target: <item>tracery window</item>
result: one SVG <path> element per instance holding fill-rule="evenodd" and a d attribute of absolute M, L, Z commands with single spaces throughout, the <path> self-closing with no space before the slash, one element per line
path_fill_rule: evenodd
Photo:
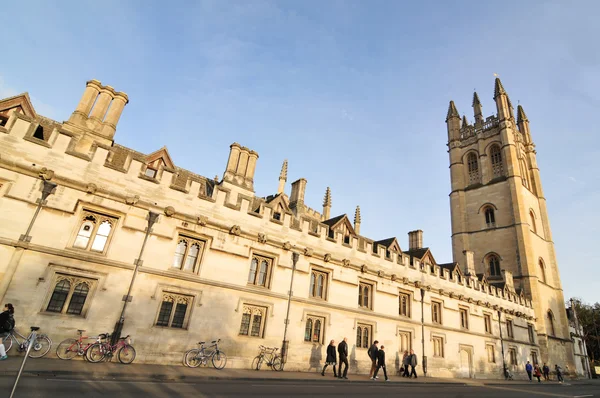
<path fill-rule="evenodd" d="M 205 243 L 204 241 L 181 235 L 180 234 L 178 243 L 175 252 L 172 267 L 180 270 L 192 272 L 197 272 L 202 254 L 204 249 Z"/>
<path fill-rule="evenodd" d="M 326 299 L 326 294 L 328 282 L 328 273 L 315 270 L 312 270 L 310 280 L 310 293 L 309 291 L 310 296 L 315 298 Z"/>
<path fill-rule="evenodd" d="M 270 258 L 255 254 L 252 257 L 250 269 L 248 279 L 248 283 L 253 285 L 267 287 L 269 286 L 270 276 L 272 264 L 272 259 Z"/>
<path fill-rule="evenodd" d="M 497 256 L 493 254 L 488 256 L 488 264 L 489 268 L 490 276 L 501 276 L 500 262 L 498 256 Z"/>
<path fill-rule="evenodd" d="M 470 152 L 467 157 L 467 162 L 469 181 L 469 185 L 475 184 L 480 182 L 480 176 L 477 156 L 474 152 Z"/>
<path fill-rule="evenodd" d="M 489 229 L 495 227 L 495 214 L 494 210 L 491 206 L 487 206 L 489 207 L 486 207 L 484 212 L 486 225 Z"/>
<path fill-rule="evenodd" d="M 357 332 L 357 336 L 356 347 L 359 348 L 369 348 L 370 344 L 370 339 L 372 336 L 372 325 L 362 324 L 358 323 L 356 328 Z"/>
<path fill-rule="evenodd" d="M 410 294 L 404 293 L 400 292 L 402 293 L 399 293 L 399 315 L 407 317 L 410 317 L 411 312 L 410 303 Z"/>
<path fill-rule="evenodd" d="M 361 282 L 359 285 L 359 292 L 358 301 L 359 307 L 367 309 L 372 309 L 372 297 L 373 285 L 367 283 Z"/>
<path fill-rule="evenodd" d="M 312 316 L 308 315 L 306 322 L 304 341 L 321 343 L 323 342 L 324 330 L 325 319 L 322 317 Z"/>
<path fill-rule="evenodd" d="M 88 211 L 83 211 L 82 220 L 79 227 L 73 246 L 75 248 L 97 252 L 105 252 L 109 238 L 110 238 L 116 223 L 116 218 L 107 216 L 101 214 Z"/>
<path fill-rule="evenodd" d="M 502 153 L 499 145 L 495 144 L 490 147 L 490 156 L 492 167 L 492 173 L 494 178 L 499 177 L 504 175 L 503 165 L 502 158 Z"/>
<path fill-rule="evenodd" d="M 182 328 L 186 327 L 189 313 L 192 307 L 193 297 L 185 295 L 171 293 L 169 292 L 164 292 L 162 298 L 162 302 L 157 319 L 156 324 L 158 326 L 177 328 Z"/>
<path fill-rule="evenodd" d="M 239 334 L 244 336 L 257 337 L 261 338 L 263 337 L 267 308 L 257 306 L 244 304 L 240 330 Z"/>
<path fill-rule="evenodd" d="M 72 315 L 82 315 L 83 310 L 90 291 L 96 281 L 92 279 L 83 278 L 67 275 L 57 275 L 53 291 L 45 311 L 54 312 Z"/>

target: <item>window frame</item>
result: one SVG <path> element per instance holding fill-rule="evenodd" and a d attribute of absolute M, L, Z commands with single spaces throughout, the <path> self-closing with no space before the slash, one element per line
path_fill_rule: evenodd
<path fill-rule="evenodd" d="M 68 248 L 74 250 L 102 255 L 106 255 L 109 247 L 115 234 L 120 217 L 112 214 L 101 211 L 93 210 L 89 208 L 85 207 L 81 211 L 77 218 L 77 225 L 73 232 Z M 83 227 L 86 222 L 88 217 L 95 217 L 94 225 L 86 243 L 85 247 L 79 247 L 75 246 L 78 238 Z M 104 222 L 110 222 L 111 228 L 101 251 L 92 249 L 98 236 L 98 231 Z"/>
<path fill-rule="evenodd" d="M 411 318 L 412 312 L 412 295 L 410 292 L 406 291 L 400 290 L 398 294 L 399 304 L 399 313 L 398 311 L 399 316 L 407 318 Z M 403 313 L 402 308 L 403 310 L 402 299 L 405 298 L 406 300 L 406 313 Z"/>
<path fill-rule="evenodd" d="M 490 146 L 489 154 L 492 173 L 492 178 L 498 178 L 504 176 L 504 172 L 502 150 L 498 143 L 495 143 Z"/>
<path fill-rule="evenodd" d="M 440 336 L 432 336 L 431 338 L 433 350 L 433 357 L 436 358 L 443 358 L 445 357 L 444 348 L 444 338 Z"/>
<path fill-rule="evenodd" d="M 316 343 L 323 344 L 324 342 L 326 318 L 322 316 L 319 316 L 310 314 L 305 316 L 306 320 L 305 321 L 305 329 L 304 342 L 311 343 Z M 314 339 L 315 335 L 315 329 L 318 321 L 320 324 L 319 335 L 317 340 Z M 311 323 L 310 328 L 310 334 L 308 335 L 309 339 L 307 341 L 307 333 L 306 333 L 309 329 L 309 322 Z"/>
<path fill-rule="evenodd" d="M 175 250 L 173 257 L 173 261 L 171 265 L 170 269 L 184 272 L 188 273 L 199 274 L 202 262 L 203 257 L 207 246 L 207 240 L 191 236 L 183 233 L 179 233 L 176 241 Z M 193 265 L 192 270 L 188 270 L 184 269 L 187 263 L 187 259 L 192 246 L 196 244 L 200 245 L 198 253 Z M 183 241 L 187 242 L 186 243 L 186 247 L 181 259 L 179 268 L 175 266 L 175 257 L 178 253 L 177 252 L 179 244 Z"/>
<path fill-rule="evenodd" d="M 87 276 L 83 276 L 62 272 L 55 272 L 52 279 L 48 293 L 43 305 L 41 312 L 45 314 L 65 315 L 68 316 L 81 317 L 85 318 L 86 316 L 97 286 L 100 279 Z M 48 309 L 52 302 L 57 285 L 64 281 L 69 282 L 69 288 L 59 311 L 53 311 Z M 81 306 L 79 313 L 68 313 L 73 301 L 72 301 L 75 289 L 82 284 L 85 284 L 88 289 L 85 299 Z"/>
<path fill-rule="evenodd" d="M 309 297 L 312 299 L 322 300 L 326 301 L 328 299 L 329 285 L 329 272 L 318 268 L 312 268 L 310 273 L 309 280 Z M 323 281 L 322 292 L 321 296 L 317 295 L 318 283 L 317 285 L 319 275 L 323 277 Z"/>
<path fill-rule="evenodd" d="M 509 358 L 509 365 L 516 366 L 514 367 L 518 366 L 518 362 L 517 349 L 514 347 L 510 347 L 508 348 Z"/>
<path fill-rule="evenodd" d="M 412 348 L 412 333 L 411 331 L 403 330 L 398 330 L 399 344 L 399 351 L 403 353 L 404 350 L 410 351 Z M 408 347 L 406 348 L 405 349 L 402 345 L 403 339 L 407 339 L 406 340 Z"/>
<path fill-rule="evenodd" d="M 488 363 L 496 363 L 496 360 L 495 345 L 491 344 L 486 344 L 486 352 L 488 360 Z"/>
<path fill-rule="evenodd" d="M 468 186 L 476 184 L 481 183 L 481 176 L 479 164 L 479 155 L 473 151 L 469 151 L 466 155 L 466 165 Z"/>
<path fill-rule="evenodd" d="M 486 334 L 488 334 L 492 335 L 493 334 L 492 319 L 492 315 L 488 313 L 484 313 L 483 315 L 484 325 L 484 329 Z"/>
<path fill-rule="evenodd" d="M 535 344 L 535 329 L 533 324 L 529 323 L 527 326 L 528 330 L 528 335 L 529 341 L 530 343 Z"/>
<path fill-rule="evenodd" d="M 441 301 L 433 300 L 431 302 L 431 315 L 432 323 L 435 324 L 439 325 L 443 325 L 443 321 L 442 312 L 443 303 Z M 438 309 L 438 315 L 436 320 L 435 314 L 435 310 L 436 306 Z"/>
<path fill-rule="evenodd" d="M 357 322 L 356 327 L 356 348 L 363 349 L 368 349 L 371 345 L 371 341 L 374 341 L 373 330 L 373 325 L 366 323 Z M 359 333 L 360 331 L 361 341 L 358 340 Z M 366 334 L 364 333 L 366 329 Z"/>
<path fill-rule="evenodd" d="M 541 257 L 538 261 L 538 264 L 539 270 L 541 274 L 541 282 L 545 283 L 543 284 L 548 284 L 547 279 L 546 268 L 545 263 Z"/>
<path fill-rule="evenodd" d="M 536 350 L 532 350 L 530 351 L 531 359 L 531 363 L 534 365 L 539 365 L 539 356 L 537 351 Z"/>
<path fill-rule="evenodd" d="M 507 319 L 506 321 L 507 337 L 511 339 L 514 339 L 514 323 L 512 319 Z"/>
<path fill-rule="evenodd" d="M 178 293 L 167 290 L 163 290 L 161 296 L 161 300 L 159 304 L 157 313 L 152 327 L 164 328 L 172 330 L 188 330 L 189 322 L 190 320 L 195 298 L 193 295 Z M 169 318 L 166 325 L 159 325 L 158 323 L 160 319 L 163 306 L 167 299 L 170 299 L 173 304 L 169 312 Z M 178 304 L 182 304 L 185 300 L 186 304 L 186 309 L 180 327 L 176 326 L 173 326 L 173 322 L 177 309 Z"/>
<path fill-rule="evenodd" d="M 464 330 L 469 330 L 469 309 L 465 307 L 459 307 L 459 314 L 460 328 Z M 463 320 L 463 314 L 465 315 Z"/>
<path fill-rule="evenodd" d="M 497 254 L 493 253 L 486 255 L 486 260 L 487 270 L 490 276 L 493 277 L 501 277 L 502 275 L 501 265 L 500 258 Z M 492 272 L 492 268 L 493 270 L 495 272 Z M 491 263 L 494 262 L 494 264 Z"/>
<path fill-rule="evenodd" d="M 265 332 L 266 326 L 266 320 L 268 312 L 268 308 L 263 306 L 247 303 L 243 303 L 242 310 L 242 316 L 240 320 L 240 327 L 238 335 L 243 337 L 264 339 Z M 259 326 L 259 331 L 258 335 L 253 335 L 253 327 L 255 319 L 256 312 L 261 312 L 261 318 Z M 242 333 L 245 315 L 250 315 L 247 328 L 246 333 Z"/>
<path fill-rule="evenodd" d="M 373 310 L 373 304 L 374 290 L 375 284 L 371 282 L 363 281 L 359 281 L 358 304 L 359 308 L 367 310 Z M 368 288 L 368 293 L 365 297 L 364 290 L 366 288 Z M 367 301 L 367 305 L 364 305 L 366 296 Z"/>
<path fill-rule="evenodd" d="M 251 262 L 246 281 L 248 285 L 257 287 L 262 288 L 270 289 L 271 286 L 272 274 L 274 266 L 274 258 L 263 254 L 257 253 L 253 253 L 250 257 Z M 263 285 L 258 283 L 261 272 L 260 272 L 263 260 L 267 262 L 267 268 L 265 274 L 265 280 Z M 257 261 L 256 268 L 254 271 L 254 277 L 252 282 L 249 277 L 252 275 L 252 262 L 256 259 Z"/>
<path fill-rule="evenodd" d="M 484 218 L 485 224 L 487 228 L 495 228 L 496 226 L 495 213 L 495 209 L 491 206 L 486 206 L 484 209 Z"/>

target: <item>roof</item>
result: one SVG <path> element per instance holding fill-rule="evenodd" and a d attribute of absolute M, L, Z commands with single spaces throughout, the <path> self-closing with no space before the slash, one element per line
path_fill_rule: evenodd
<path fill-rule="evenodd" d="M 404 253 L 409 255 L 410 256 L 418 259 L 422 259 L 429 250 L 429 248 L 421 248 L 419 249 L 413 249 L 405 251 L 404 252 Z"/>
<path fill-rule="evenodd" d="M 330 219 L 322 221 L 322 223 L 329 226 L 330 227 L 332 227 L 339 223 L 345 216 L 346 218 L 346 214 L 341 214 L 343 215 L 340 215 Z"/>
<path fill-rule="evenodd" d="M 397 239 L 394 237 L 390 237 L 392 238 L 382 239 L 384 240 L 375 241 L 374 244 L 377 244 L 385 247 L 388 248 L 394 244 L 396 242 L 397 244 Z"/>

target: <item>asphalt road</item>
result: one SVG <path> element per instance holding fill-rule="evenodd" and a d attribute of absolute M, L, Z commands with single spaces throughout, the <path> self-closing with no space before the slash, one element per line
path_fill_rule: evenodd
<path fill-rule="evenodd" d="M 346 383 L 334 380 L 330 382 L 313 384 L 307 382 L 223 381 L 183 382 L 87 380 L 63 378 L 31 377 L 23 377 L 20 382 L 15 396 L 19 398 L 30 397 L 67 397 L 82 396 L 86 398 L 107 397 L 115 398 L 119 397 L 192 397 L 196 398 L 215 397 L 311 397 L 315 396 L 332 397 L 396 397 L 400 396 L 415 397 L 495 398 L 514 397 L 532 398 L 537 397 L 562 397 L 577 398 L 600 397 L 600 386 L 596 385 L 493 385 L 416 385 L 388 384 L 379 381 L 371 383 Z M 13 381 L 13 377 L 0 377 L 0 398 L 9 397 Z"/>

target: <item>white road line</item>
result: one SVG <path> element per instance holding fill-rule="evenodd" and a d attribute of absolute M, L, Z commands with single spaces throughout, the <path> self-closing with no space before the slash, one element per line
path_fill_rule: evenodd
<path fill-rule="evenodd" d="M 296 384 L 278 383 L 274 383 L 272 384 L 253 384 L 250 386 L 255 387 L 278 387 L 282 386 L 295 387 L 300 387 L 305 388 L 309 387 L 316 388 L 333 388 L 338 386 L 324 385 L 316 385 Z"/>
<path fill-rule="evenodd" d="M 127 381 L 95 380 L 71 379 L 46 379 L 46 381 L 57 382 L 85 383 L 100 384 L 152 384 L 150 385 L 159 384 L 166 384 L 164 383 L 183 385 L 187 385 L 194 386 L 199 384 L 197 383 L 191 383 L 168 381 L 157 381 L 153 382 L 147 381 L 137 381 L 131 380 L 132 381 Z"/>
<path fill-rule="evenodd" d="M 580 396 L 575 396 L 572 398 L 582 398 L 589 397 L 593 397 L 593 395 L 578 395 Z"/>

